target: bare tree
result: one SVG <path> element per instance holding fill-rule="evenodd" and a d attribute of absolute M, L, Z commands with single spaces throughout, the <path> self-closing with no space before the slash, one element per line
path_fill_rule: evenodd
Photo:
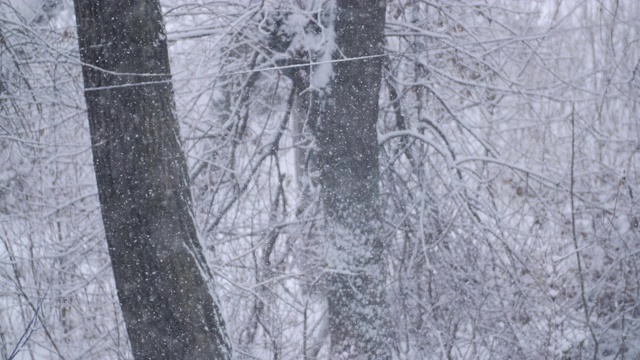
<path fill-rule="evenodd" d="M 367 358 L 390 359 L 388 310 L 385 295 L 384 240 L 380 221 L 379 206 L 379 169 L 377 133 L 379 91 L 381 82 L 381 70 L 386 8 L 385 1 L 337 1 L 334 27 L 335 35 L 335 59 L 356 59 L 333 64 L 333 76 L 320 98 L 320 113 L 314 125 L 320 174 L 321 196 L 327 220 L 325 224 L 329 251 L 326 256 L 328 267 L 327 289 L 332 358 Z"/>
<path fill-rule="evenodd" d="M 104 225 L 118 293 L 134 356 L 139 359 L 231 359 L 231 348 L 220 307 L 213 291 L 211 274 L 200 246 L 192 214 L 189 181 L 185 158 L 182 152 L 178 124 L 174 114 L 174 105 L 166 37 L 159 2 L 151 0 L 141 0 L 118 3 L 109 1 L 77 0 L 75 7 L 94 162 Z"/>

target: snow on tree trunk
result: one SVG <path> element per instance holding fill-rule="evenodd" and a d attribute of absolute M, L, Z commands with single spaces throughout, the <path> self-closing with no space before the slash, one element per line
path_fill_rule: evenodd
<path fill-rule="evenodd" d="M 121 2 L 106 0 L 74 0 L 80 50 L 94 161 L 104 225 L 119 297 L 133 353 L 136 359 L 231 359 L 231 348 L 218 302 L 212 288 L 211 274 L 203 256 L 192 214 L 190 191 L 185 157 L 182 151 L 178 123 L 175 115 L 166 37 L 159 3 L 155 0 L 133 0 Z"/>
<path fill-rule="evenodd" d="M 368 358 L 383 359 L 392 358 L 389 343 L 389 318 L 385 295 L 384 243 L 379 216 L 379 153 L 376 130 L 382 57 L 333 63 L 333 77 L 328 88 L 316 131 L 323 203 L 328 220 L 328 251 L 326 259 L 330 274 L 327 279 L 327 284 L 332 358 Z M 337 1 L 335 24 L 335 59 L 363 57 L 381 54 L 385 19 L 385 2 L 377 0 L 361 1 Z"/>

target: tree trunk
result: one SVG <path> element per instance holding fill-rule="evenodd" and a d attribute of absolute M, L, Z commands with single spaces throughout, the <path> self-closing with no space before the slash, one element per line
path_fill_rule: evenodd
<path fill-rule="evenodd" d="M 175 114 L 166 39 L 159 2 L 155 0 L 74 0 L 75 7 L 94 162 L 104 225 L 118 294 L 135 359 L 231 359 L 231 348 L 218 302 L 213 291 L 211 275 L 198 240 L 192 212 L 191 197 L 186 162 L 181 146 L 178 123 Z"/>
<path fill-rule="evenodd" d="M 328 220 L 329 251 L 327 257 L 330 274 L 327 281 L 332 350 L 332 358 L 357 358 L 390 359 L 388 309 L 385 298 L 385 270 L 383 262 L 384 243 L 380 235 L 381 227 L 379 216 L 379 168 L 377 136 L 378 103 L 381 77 L 381 57 L 333 63 L 334 74 L 316 130 L 323 203 Z M 378 0 L 338 0 L 336 9 L 335 32 L 338 59 L 382 54 L 386 2 Z"/>

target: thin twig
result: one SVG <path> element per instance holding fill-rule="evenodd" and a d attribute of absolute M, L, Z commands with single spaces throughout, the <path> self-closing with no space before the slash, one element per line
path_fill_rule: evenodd
<path fill-rule="evenodd" d="M 598 341 L 590 321 L 589 308 L 586 296 L 582 267 L 582 263 L 578 241 L 576 231 L 575 206 L 574 201 L 574 190 L 575 178 L 574 174 L 575 162 L 575 104 L 571 116 L 571 157 L 570 180 L 570 198 L 571 218 L 572 236 L 577 262 L 579 280 L 581 292 L 581 299 L 587 326 L 594 342 L 594 352 L 593 359 L 597 360 L 598 350 Z"/>

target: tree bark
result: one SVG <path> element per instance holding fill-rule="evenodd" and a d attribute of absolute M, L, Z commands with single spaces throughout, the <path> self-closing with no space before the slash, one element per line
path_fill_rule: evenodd
<path fill-rule="evenodd" d="M 174 105 L 166 38 L 160 6 L 158 0 L 74 0 L 75 8 L 94 163 L 104 226 L 118 294 L 134 357 L 140 359 L 231 359 L 231 348 L 218 302 L 213 290 L 211 275 L 199 243 L 193 217 L 186 160 L 182 151 L 178 123 L 174 113 Z"/>
<path fill-rule="evenodd" d="M 385 298 L 385 269 L 383 261 L 384 243 L 380 233 L 379 206 L 379 168 L 377 134 L 378 104 L 381 76 L 382 57 L 333 63 L 334 75 L 328 90 L 316 131 L 323 205 L 328 219 L 329 250 L 327 258 L 330 274 L 327 280 L 329 315 L 333 358 L 357 358 L 390 359 L 388 307 Z M 385 2 L 378 0 L 338 0 L 335 19 L 336 59 L 378 55 L 382 53 L 385 18 Z"/>

